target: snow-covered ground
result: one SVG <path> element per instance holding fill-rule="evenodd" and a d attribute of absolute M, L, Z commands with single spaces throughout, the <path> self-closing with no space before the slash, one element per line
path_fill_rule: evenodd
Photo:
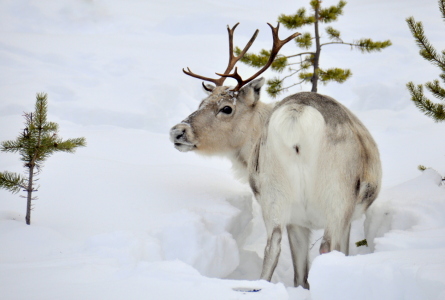
<path fill-rule="evenodd" d="M 287 1 L 171 1 L 3 0 L 0 6 L 0 140 L 14 139 L 23 126 L 22 111 L 32 111 L 37 91 L 49 93 L 49 119 L 59 123 L 63 138 L 85 136 L 89 145 L 73 155 L 59 153 L 50 158 L 43 169 L 31 227 L 24 223 L 25 200 L 0 190 L 0 299 L 337 299 L 445 299 L 445 188 L 441 183 L 441 174 L 445 174 L 445 156 L 444 124 L 437 124 L 420 114 L 410 102 L 405 82 L 421 83 L 438 77 L 438 70 L 421 59 L 404 20 L 411 15 L 424 22 L 426 32 L 438 50 L 445 49 L 442 22 L 435 1 L 350 1 L 340 21 L 331 25 L 341 30 L 345 39 L 371 37 L 377 40 L 391 39 L 394 45 L 380 53 L 364 55 L 336 46 L 323 53 L 322 62 L 326 65 L 352 68 L 353 79 L 341 85 L 320 86 L 320 92 L 334 97 L 352 109 L 370 129 L 380 148 L 384 172 L 384 189 L 367 216 L 354 223 L 351 238 L 352 256 L 346 257 L 340 253 L 317 256 L 320 232 L 314 232 L 311 254 L 310 291 L 292 287 L 292 266 L 288 248 L 285 244 L 272 283 L 257 280 L 261 267 L 265 235 L 260 213 L 248 187 L 233 179 L 228 161 L 177 152 L 168 140 L 167 130 L 194 110 L 203 96 L 199 82 L 182 74 L 181 68 L 189 66 L 196 72 L 209 75 L 225 67 L 227 54 L 226 24 L 241 23 L 236 32 L 235 44 L 244 44 L 257 27 L 262 31 L 252 49 L 269 48 L 271 41 L 266 22 L 274 22 L 280 13 L 291 12 L 308 3 Z M 18 155 L 0 153 L 0 170 L 23 172 Z M 367 236 L 369 247 L 356 248 L 354 243 Z M 419 163 L 435 168 L 421 173 L 416 168 Z M 248 74 L 253 71 L 242 65 L 239 71 Z M 332 5 L 337 1 L 324 1 L 323 5 Z M 289 53 L 293 47 L 287 46 L 282 50 Z"/>

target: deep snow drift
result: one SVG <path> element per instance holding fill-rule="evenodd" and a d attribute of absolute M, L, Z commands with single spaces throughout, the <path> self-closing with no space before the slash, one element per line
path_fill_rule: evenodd
<path fill-rule="evenodd" d="M 62 297 L 70 299 L 91 299 L 99 297 L 110 299 L 136 299 L 149 295 L 155 299 L 214 299 L 237 299 L 240 295 L 254 299 L 336 299 L 340 298 L 391 299 L 400 297 L 406 299 L 440 299 L 445 289 L 444 259 L 442 254 L 445 249 L 445 189 L 441 184 L 441 178 L 435 170 L 427 170 L 417 178 L 383 192 L 370 211 L 364 228 L 363 219 L 354 223 L 351 238 L 351 253 L 362 255 L 346 257 L 338 252 L 317 256 L 319 241 L 312 250 L 313 265 L 310 274 L 311 292 L 289 287 L 292 283 L 292 267 L 287 241 L 283 240 L 283 249 L 273 282 L 284 282 L 276 285 L 261 281 L 238 281 L 244 279 L 254 280 L 258 278 L 265 241 L 264 227 L 259 210 L 248 188 L 234 180 L 224 162 L 192 156 L 188 157 L 193 165 L 184 164 L 181 154 L 172 148 L 166 136 L 139 131 L 113 129 L 113 134 L 124 142 L 129 139 L 150 141 L 133 150 L 133 156 L 127 156 L 115 151 L 99 159 L 91 149 L 87 156 L 80 151 L 75 156 L 57 155 L 49 160 L 41 177 L 39 196 L 32 218 L 33 224 L 27 227 L 23 221 L 24 203 L 16 196 L 1 192 L 2 202 L 0 220 L 0 289 L 7 299 L 56 299 Z M 91 132 L 87 137 L 92 141 L 90 147 L 100 149 L 108 138 L 107 129 Z M 353 243 L 364 238 L 365 227 L 370 248 L 356 248 Z M 314 243 L 322 233 L 315 232 L 313 237 Z M 256 292 L 239 292 L 243 289 L 262 291 Z M 211 278 L 233 278 L 237 281 Z M 45 186 L 58 187 L 51 190 Z M 147 160 L 139 161 L 142 156 Z"/>
<path fill-rule="evenodd" d="M 381 53 L 365 55 L 334 47 L 323 53 L 322 61 L 325 66 L 352 68 L 353 79 L 341 85 L 320 86 L 320 92 L 332 96 L 353 110 L 370 130 L 379 145 L 384 170 L 383 191 L 365 218 L 354 222 L 351 238 L 351 256 L 334 253 L 318 256 L 320 232 L 314 232 L 310 278 L 311 291 L 291 287 L 293 271 L 287 241 L 283 240 L 282 253 L 272 283 L 257 280 L 261 269 L 265 234 L 260 212 L 248 187 L 234 180 L 227 161 L 180 153 L 168 142 L 167 130 L 196 109 L 203 95 L 199 81 L 182 75 L 181 68 L 189 66 L 195 71 L 209 76 L 226 65 L 227 51 L 226 24 L 240 23 L 234 40 L 237 45 L 247 41 L 257 27 L 261 30 L 252 50 L 270 47 L 271 41 L 266 22 L 273 22 L 280 13 L 294 11 L 301 5 L 288 1 L 216 1 L 62 0 L 5 0 L 0 5 L 0 141 L 13 139 L 23 127 L 22 113 L 33 109 L 35 92 L 47 92 L 49 96 L 49 120 L 59 122 L 62 138 L 85 136 L 89 145 L 73 155 L 60 153 L 49 158 L 40 176 L 40 187 L 30 227 L 24 223 L 25 200 L 0 190 L 0 299 L 357 299 L 444 299 L 445 275 L 445 189 L 439 182 L 445 171 L 443 124 L 436 124 L 422 115 L 411 105 L 405 83 L 412 80 L 417 84 L 437 78 L 437 70 L 419 57 L 404 20 L 411 15 L 424 22 L 425 30 L 437 49 L 444 49 L 443 26 L 436 3 L 358 0 L 348 4 L 339 22 L 334 24 L 347 39 L 370 37 L 380 40 L 391 39 L 394 45 Z M 0 170 L 23 172 L 18 155 L 0 153 Z M 370 246 L 357 248 L 354 243 L 366 237 Z M 439 170 L 416 171 L 419 163 Z M 240 64 L 240 73 L 253 74 L 252 70 Z M 292 47 L 285 46 L 281 51 L 290 53 Z M 333 5 L 338 1 L 324 1 L 324 5 Z"/>
<path fill-rule="evenodd" d="M 314 262 L 310 273 L 311 293 L 313 299 L 445 299 L 445 258 L 443 254 L 445 250 L 445 187 L 442 183 L 442 178 L 436 171 L 428 169 L 419 177 L 391 189 L 384 191 L 379 198 L 368 211 L 365 226 L 371 254 L 347 257 L 340 253 L 334 253 L 318 257 Z M 327 287 L 326 282 L 331 282 Z"/>

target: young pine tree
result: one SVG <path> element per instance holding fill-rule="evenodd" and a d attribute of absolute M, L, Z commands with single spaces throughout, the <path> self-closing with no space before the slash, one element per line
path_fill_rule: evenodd
<path fill-rule="evenodd" d="M 326 27 L 325 31 L 330 41 L 322 43 L 319 26 L 323 23 L 330 23 L 336 21 L 339 16 L 343 14 L 343 9 L 346 4 L 346 1 L 341 1 L 335 6 L 325 8 L 321 7 L 322 0 L 311 0 L 310 4 L 312 12 L 308 15 L 305 8 L 301 8 L 293 15 L 281 14 L 277 20 L 289 29 L 297 29 L 308 25 L 312 26 L 313 34 L 306 32 L 294 39 L 299 48 L 306 50 L 306 51 L 287 56 L 279 55 L 271 65 L 271 69 L 280 73 L 287 68 L 289 75 L 282 77 L 276 77 L 267 81 L 267 93 L 273 97 L 276 97 L 285 90 L 296 85 L 304 83 L 312 83 L 312 92 L 317 92 L 319 80 L 325 84 L 333 81 L 342 83 L 348 79 L 352 74 L 349 69 L 334 68 L 324 69 L 320 68 L 320 62 L 321 50 L 330 45 L 337 44 L 348 45 L 364 53 L 379 51 L 391 45 L 390 40 L 380 42 L 365 38 L 348 43 L 343 41 L 339 31 L 330 26 Z M 254 54 L 248 53 L 240 60 L 248 65 L 259 68 L 265 65 L 270 55 L 270 51 L 265 50 L 261 50 L 259 54 Z M 293 77 L 298 77 L 291 85 L 284 86 L 284 81 Z M 238 56 L 241 51 L 237 46 L 235 52 Z"/>
<path fill-rule="evenodd" d="M 440 55 L 437 52 L 427 39 L 424 34 L 423 26 L 421 22 L 416 22 L 413 17 L 408 17 L 406 21 L 417 45 L 418 45 L 420 49 L 419 53 L 424 59 L 437 66 L 441 71 L 440 77 L 445 84 L 445 51 L 444 49 Z M 420 111 L 433 119 L 437 122 L 441 121 L 445 121 L 445 109 L 444 104 L 436 103 L 430 100 L 424 95 L 423 86 L 422 84 L 415 86 L 413 82 L 408 82 L 407 87 L 411 95 L 411 99 Z M 427 89 L 437 100 L 445 101 L 445 89 L 440 86 L 439 80 L 433 80 L 435 81 L 424 83 Z M 445 0 L 439 0 L 438 3 L 442 16 L 445 21 Z"/>
<path fill-rule="evenodd" d="M 32 201 L 38 198 L 32 196 L 37 189 L 35 184 L 37 175 L 39 174 L 43 166 L 43 162 L 52 154 L 59 151 L 73 153 L 77 147 L 82 147 L 87 145 L 84 137 L 64 140 L 57 135 L 58 127 L 57 123 L 47 121 L 47 95 L 42 93 L 36 96 L 35 113 L 25 113 L 25 129 L 19 135 L 16 140 L 5 141 L 1 143 L 0 150 L 3 152 L 8 152 L 19 153 L 26 169 L 26 177 L 8 171 L 0 172 L 0 187 L 17 194 L 22 189 L 27 193 L 26 197 L 27 201 L 26 222 L 29 226 L 31 222 L 31 215 Z"/>

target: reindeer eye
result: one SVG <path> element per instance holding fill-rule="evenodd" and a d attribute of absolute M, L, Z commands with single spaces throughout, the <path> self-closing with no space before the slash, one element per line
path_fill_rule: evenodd
<path fill-rule="evenodd" d="M 228 106 L 226 106 L 224 107 L 219 111 L 225 114 L 231 114 L 232 112 L 232 108 Z"/>

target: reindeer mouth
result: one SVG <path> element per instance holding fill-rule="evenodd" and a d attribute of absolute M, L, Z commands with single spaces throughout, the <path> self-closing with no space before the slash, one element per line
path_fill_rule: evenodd
<path fill-rule="evenodd" d="M 174 147 L 178 150 L 182 152 L 186 152 L 191 151 L 195 149 L 196 149 L 196 145 L 184 142 L 175 142 L 174 145 Z"/>

